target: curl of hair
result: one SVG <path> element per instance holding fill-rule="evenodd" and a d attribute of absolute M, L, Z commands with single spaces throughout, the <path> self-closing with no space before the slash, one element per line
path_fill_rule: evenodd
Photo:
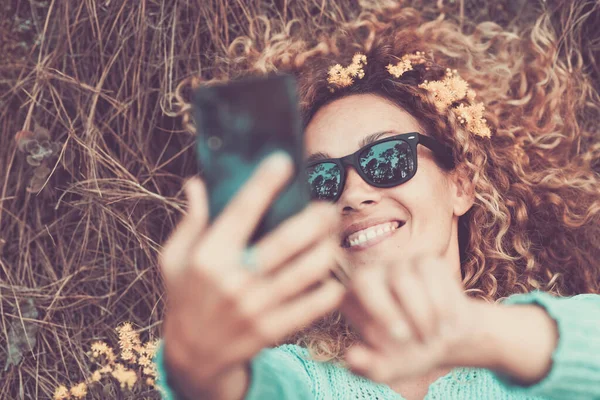
<path fill-rule="evenodd" d="M 343 96 L 359 93 L 373 93 L 394 102 L 415 116 L 427 133 L 451 147 L 459 170 L 471 179 L 475 188 L 475 205 L 458 222 L 463 284 L 468 295 L 493 302 L 514 293 L 523 293 L 538 289 L 563 296 L 585 293 L 600 293 L 600 176 L 594 169 L 600 159 L 597 128 L 585 121 L 600 120 L 600 100 L 582 63 L 576 35 L 566 35 L 559 41 L 547 13 L 540 16 L 534 25 L 520 32 L 507 32 L 495 23 L 487 22 L 465 28 L 441 15 L 433 19 L 412 8 L 397 5 L 386 9 L 366 9 L 353 21 L 317 35 L 297 20 L 273 28 L 274 21 L 260 20 L 263 36 L 237 38 L 231 44 L 228 54 L 215 69 L 215 81 L 276 72 L 287 72 L 297 75 L 303 115 L 307 123 L 320 107 Z M 430 101 L 424 101 L 417 95 L 423 91 L 416 86 L 424 79 L 435 80 L 442 76 L 445 68 L 457 69 L 460 76 L 468 81 L 486 107 L 486 117 L 493 133 L 491 140 L 470 135 L 452 114 L 440 115 Z M 339 360 L 356 337 L 340 315 L 336 313 L 303 330 L 290 339 L 307 347 L 318 360 Z M 365 76 L 349 87 L 330 92 L 327 81 L 328 68 L 337 63 L 347 65 L 357 51 L 366 54 Z M 425 51 L 435 62 L 428 70 L 421 66 L 397 79 L 386 72 L 385 65 L 396 62 L 403 54 Z M 180 104 L 187 104 L 182 94 Z"/>

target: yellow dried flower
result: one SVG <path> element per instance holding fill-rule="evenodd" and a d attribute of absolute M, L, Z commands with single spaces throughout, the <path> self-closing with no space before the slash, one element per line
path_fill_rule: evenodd
<path fill-rule="evenodd" d="M 413 69 L 411 62 L 408 60 L 402 60 L 395 65 L 391 64 L 387 65 L 386 70 L 387 68 L 388 72 L 396 78 L 400 78 L 404 73 Z"/>
<path fill-rule="evenodd" d="M 99 356 L 104 355 L 109 363 L 115 362 L 116 358 L 113 349 L 104 342 L 98 341 L 92 344 L 91 348 L 93 357 L 96 358 L 101 357 Z"/>
<path fill-rule="evenodd" d="M 431 95 L 431 99 L 438 112 L 446 113 L 451 106 L 458 102 L 465 103 L 453 109 L 460 123 L 466 126 L 467 130 L 480 137 L 491 137 L 491 131 L 483 115 L 485 111 L 483 103 L 473 104 L 476 96 L 475 91 L 469 88 L 469 84 L 459 76 L 457 69 L 446 68 L 443 79 L 430 82 L 426 80 L 418 86 Z M 367 59 L 364 54 L 358 53 L 353 56 L 352 63 L 346 67 L 335 63 L 328 71 L 328 83 L 332 86 L 328 87 L 332 93 L 337 88 L 353 85 L 355 78 L 362 79 L 365 75 L 363 66 L 367 64 Z M 415 53 L 402 56 L 396 65 L 389 64 L 385 67 L 389 73 L 396 78 L 400 78 L 403 74 L 414 69 L 414 65 L 421 64 L 426 64 L 425 70 L 430 70 L 430 65 L 427 65 L 427 60 L 423 51 L 416 51 Z M 122 358 L 134 362 L 135 358 L 132 352 L 125 350 L 122 345 Z M 133 346 L 140 355 L 139 364 L 143 366 L 145 372 L 149 359 Z M 421 96 L 427 100 L 427 96 Z"/>
<path fill-rule="evenodd" d="M 120 383 L 121 389 L 126 387 L 131 390 L 137 381 L 137 374 L 133 371 L 124 367 L 122 364 L 116 363 L 114 369 L 110 374 Z"/>
<path fill-rule="evenodd" d="M 471 102 L 473 102 L 474 101 L 476 96 L 476 92 L 473 90 L 468 88 L 466 96 L 468 101 Z"/>
<path fill-rule="evenodd" d="M 462 99 L 466 96 L 468 88 L 468 83 L 464 80 L 458 76 L 453 76 L 445 79 L 445 84 L 448 89 L 452 94 L 454 98 L 458 100 Z"/>
<path fill-rule="evenodd" d="M 97 341 L 91 344 L 91 357 L 97 360 L 102 366 L 92 373 L 85 381 L 74 386 L 70 390 L 62 384 L 55 389 L 54 400 L 65 400 L 73 398 L 82 399 L 87 395 L 88 385 L 101 381 L 105 374 L 109 374 L 117 380 L 122 388 L 127 388 L 131 390 L 138 380 L 138 376 L 146 376 L 144 382 L 155 389 L 160 390 L 154 383 L 158 374 L 156 365 L 153 361 L 161 341 L 157 339 L 142 344 L 139 335 L 134 329 L 130 322 L 126 322 L 115 329 L 119 336 L 120 358 L 131 364 L 140 365 L 135 369 L 126 368 L 123 364 L 117 363 L 113 348 L 103 341 Z"/>
<path fill-rule="evenodd" d="M 71 395 L 76 398 L 80 399 L 85 397 L 87 393 L 87 386 L 83 381 L 75 386 L 72 387 L 70 391 Z"/>
<path fill-rule="evenodd" d="M 99 382 L 102 378 L 102 376 L 99 370 L 97 370 L 93 372 L 90 378 L 90 382 Z"/>
<path fill-rule="evenodd" d="M 423 51 L 418 51 L 413 54 L 405 54 L 396 65 L 390 64 L 386 67 L 389 73 L 395 77 L 395 78 L 399 78 L 406 72 L 413 70 L 413 65 L 422 64 L 426 62 Z"/>
<path fill-rule="evenodd" d="M 433 95 L 433 102 L 437 110 L 441 113 L 446 111 L 447 109 L 456 99 L 452 91 L 446 86 L 445 81 L 424 81 L 424 83 L 420 84 L 419 87 L 424 89 Z"/>
<path fill-rule="evenodd" d="M 338 64 L 331 67 L 328 72 L 328 83 L 331 85 L 329 90 L 333 91 L 337 88 L 351 86 L 354 82 L 354 78 L 362 79 L 365 75 L 363 68 L 367 63 L 366 55 L 357 52 L 353 57 L 351 64 L 345 68 Z"/>
<path fill-rule="evenodd" d="M 64 400 L 69 398 L 70 397 L 69 390 L 63 385 L 59 385 L 55 390 L 53 398 L 55 400 Z"/>
<path fill-rule="evenodd" d="M 156 366 L 153 361 L 153 359 L 158 348 L 159 340 L 153 340 L 155 341 L 145 343 L 140 352 L 140 355 L 138 360 L 138 364 L 143 367 L 142 372 L 153 377 L 157 377 L 157 371 Z"/>
<path fill-rule="evenodd" d="M 127 322 L 116 328 L 119 336 L 119 344 L 121 351 L 121 358 L 128 361 L 135 362 L 135 356 L 133 351 L 140 352 L 141 350 L 141 342 L 138 333 L 134 331 L 132 324 Z"/>
<path fill-rule="evenodd" d="M 107 373 L 109 373 L 113 371 L 113 369 L 112 365 L 106 365 L 102 367 L 97 371 L 102 374 Z"/>
<path fill-rule="evenodd" d="M 490 138 L 491 136 L 491 131 L 487 124 L 487 120 L 483 117 L 485 108 L 483 103 L 479 103 L 468 106 L 461 104 L 457 107 L 453 109 L 453 111 L 461 124 L 465 125 L 467 130 L 478 136 Z"/>
<path fill-rule="evenodd" d="M 156 355 L 156 350 L 157 352 L 160 343 L 160 339 L 155 339 L 155 340 L 150 342 L 150 341 L 146 342 L 142 350 L 142 352 L 152 358 Z"/>

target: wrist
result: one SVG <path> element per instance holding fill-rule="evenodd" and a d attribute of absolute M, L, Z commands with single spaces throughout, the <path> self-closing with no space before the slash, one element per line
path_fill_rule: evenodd
<path fill-rule="evenodd" d="M 450 367 L 468 367 L 483 368 L 495 370 L 500 370 L 504 368 L 505 362 L 501 339 L 498 334 L 501 330 L 497 327 L 503 323 L 504 318 L 503 311 L 500 305 L 479 300 L 468 299 L 470 311 L 464 316 L 463 329 L 461 329 L 462 334 L 454 338 L 449 347 L 447 359 L 447 365 Z"/>
<path fill-rule="evenodd" d="M 528 385 L 538 381 L 546 376 L 551 366 L 551 354 L 557 343 L 557 336 L 555 324 L 542 308 L 534 305 L 527 305 L 509 306 L 501 304 L 476 301 L 472 305 L 471 329 L 451 346 L 449 361 L 450 365 L 457 366 L 485 368 L 511 378 L 514 382 L 524 385 Z"/>
<path fill-rule="evenodd" d="M 209 383 L 205 383 L 207 379 L 198 379 L 189 373 L 195 368 L 184 367 L 171 355 L 165 351 L 163 359 L 163 364 L 166 377 L 166 383 L 176 395 L 175 398 L 183 400 L 200 400 L 204 399 L 217 400 L 242 400 L 245 396 L 250 384 L 250 364 L 248 363 L 237 365 L 218 375 L 211 379 Z"/>
<path fill-rule="evenodd" d="M 171 353 L 167 351 L 167 347 L 165 342 L 163 357 L 163 366 L 166 384 L 174 394 L 174 398 L 183 400 L 200 399 L 208 398 L 208 394 L 198 388 L 192 388 L 189 382 L 193 382 L 193 380 L 186 376 L 187 371 L 185 367 L 181 367 L 179 362 Z"/>

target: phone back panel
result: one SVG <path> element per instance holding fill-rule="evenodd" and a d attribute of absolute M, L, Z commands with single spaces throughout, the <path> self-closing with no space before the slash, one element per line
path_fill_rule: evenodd
<path fill-rule="evenodd" d="M 265 78 L 254 78 L 199 88 L 195 94 L 195 120 L 198 132 L 197 143 L 197 153 L 202 176 L 207 186 L 209 197 L 210 219 L 214 220 L 223 210 L 227 204 L 250 177 L 260 162 L 267 156 L 275 151 L 283 150 L 292 157 L 296 170 L 294 178 L 273 204 L 253 236 L 252 241 L 257 240 L 284 220 L 304 208 L 309 201 L 309 192 L 303 172 L 303 146 L 300 116 L 298 111 L 295 81 L 293 77 L 286 75 L 275 75 Z"/>

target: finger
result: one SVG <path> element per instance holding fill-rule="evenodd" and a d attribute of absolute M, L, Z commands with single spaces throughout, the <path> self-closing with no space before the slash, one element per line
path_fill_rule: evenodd
<path fill-rule="evenodd" d="M 385 334 L 385 330 L 377 322 L 373 320 L 372 316 L 368 313 L 365 310 L 356 298 L 355 294 L 348 291 L 344 296 L 343 300 L 340 306 L 340 310 L 347 321 L 360 336 L 367 346 L 373 346 L 373 343 L 378 343 L 388 340 L 382 338 Z"/>
<path fill-rule="evenodd" d="M 399 342 L 404 343 L 409 341 L 413 336 L 407 323 L 402 321 L 400 324 L 401 332 L 397 333 L 393 328 L 391 330 L 382 325 L 379 321 L 374 320 L 371 314 L 366 311 L 362 303 L 359 302 L 354 293 L 348 292 L 345 296 L 340 309 L 346 319 L 359 334 L 364 342 L 365 346 L 382 350 L 388 349 Z"/>
<path fill-rule="evenodd" d="M 271 233 L 257 243 L 255 247 L 259 265 L 261 266 L 261 272 L 267 273 L 280 266 L 308 247 L 313 245 L 317 242 L 328 241 L 332 247 L 336 245 L 327 236 L 330 230 L 337 222 L 339 217 L 334 205 L 320 202 L 318 203 L 313 203 L 300 213 L 286 220 Z"/>
<path fill-rule="evenodd" d="M 292 175 L 293 167 L 289 156 L 281 151 L 268 157 L 260 164 L 257 170 L 228 204 L 224 210 L 214 222 L 205 243 L 206 247 L 217 252 L 232 251 L 236 252 L 246 247 L 247 242 L 255 230 L 266 211 Z"/>
<path fill-rule="evenodd" d="M 426 344 L 435 334 L 435 316 L 434 311 L 423 282 L 412 268 L 391 268 L 391 274 L 390 283 L 393 295 L 397 300 L 406 316 L 407 321 L 421 342 Z"/>
<path fill-rule="evenodd" d="M 360 332 L 360 327 L 369 324 L 374 324 L 375 322 L 372 316 L 366 312 L 357 299 L 355 294 L 353 292 L 347 291 L 344 296 L 344 297 L 340 306 L 340 310 L 344 316 L 348 321 L 356 330 Z"/>
<path fill-rule="evenodd" d="M 345 356 L 345 360 L 349 368 L 355 373 L 377 382 L 384 383 L 389 383 L 394 367 L 384 355 L 377 351 L 360 345 L 353 345 L 347 352 Z"/>
<path fill-rule="evenodd" d="M 386 333 L 394 336 L 395 339 L 402 340 L 408 340 L 412 335 L 410 327 L 406 320 L 406 316 L 392 294 L 387 281 L 386 269 L 382 268 L 366 268 L 357 272 L 352 284 L 352 290 L 356 295 L 361 305 L 373 318 L 382 329 Z"/>
<path fill-rule="evenodd" d="M 184 185 L 184 189 L 188 202 L 187 212 L 178 224 L 168 240 L 167 240 L 159 257 L 161 267 L 167 283 L 173 279 L 177 275 L 189 264 L 189 256 L 191 250 L 205 230 L 208 222 L 207 196 L 204 183 L 197 177 L 191 177 Z"/>
<path fill-rule="evenodd" d="M 271 309 L 296 296 L 302 293 L 312 286 L 322 281 L 330 275 L 330 271 L 336 266 L 335 253 L 329 243 L 321 243 L 315 248 L 299 256 L 284 268 L 279 271 L 273 277 L 266 277 L 248 290 L 253 292 L 246 295 L 248 299 L 247 306 L 253 309 L 249 312 L 258 313 Z"/>
<path fill-rule="evenodd" d="M 229 360 L 244 359 L 255 354 L 258 350 L 275 344 L 319 318 L 339 307 L 345 288 L 337 281 L 329 280 L 324 284 L 299 298 L 291 301 L 257 319 L 254 325 L 245 330 L 243 338 L 224 349 L 223 357 Z"/>
<path fill-rule="evenodd" d="M 329 312 L 339 307 L 345 291 L 345 289 L 339 282 L 329 279 L 323 283 L 323 284 L 297 299 L 291 301 L 276 310 L 271 311 L 265 319 L 263 323 L 263 328 L 267 331 L 275 331 L 279 330 L 279 335 L 284 336 L 294 332 Z"/>

